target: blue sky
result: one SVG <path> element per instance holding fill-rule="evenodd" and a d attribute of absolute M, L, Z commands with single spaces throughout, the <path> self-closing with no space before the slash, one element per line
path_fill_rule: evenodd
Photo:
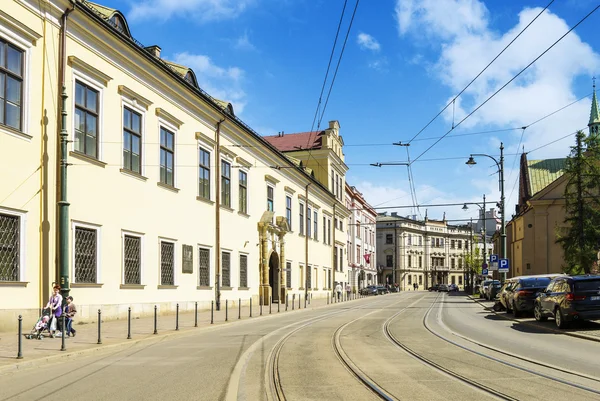
<path fill-rule="evenodd" d="M 550 1 L 406 0 L 360 1 L 321 128 L 330 120 L 339 120 L 344 142 L 349 184 L 356 186 L 375 207 L 412 204 L 406 166 L 370 167 L 369 163 L 407 160 L 406 148 L 389 145 L 393 142 L 410 140 Z M 104 0 L 101 4 L 119 9 L 127 17 L 133 36 L 145 45 L 161 45 L 163 57 L 193 67 L 203 88 L 214 96 L 233 102 L 237 115 L 262 135 L 310 130 L 344 0 Z M 587 126 L 591 101 L 589 97 L 526 129 L 446 138 L 426 153 L 412 167 L 417 197 L 419 204 L 480 201 L 485 192 L 489 200 L 499 200 L 497 176 L 492 161 L 479 158 L 478 166 L 470 168 L 464 164 L 471 152 L 498 155 L 500 140 L 506 144 L 505 172 L 508 219 L 512 214 L 518 191 L 518 171 L 517 148 L 531 150 Z M 449 135 L 522 127 L 592 92 L 591 77 L 600 71 L 600 47 L 597 31 L 600 15 L 598 11 Z M 454 104 L 454 122 L 459 121 L 517 73 L 597 5 L 593 0 L 557 0 Z M 416 138 L 423 139 L 444 135 L 452 126 L 452 107 Z M 529 159 L 567 156 L 572 139 L 566 139 L 532 152 Z M 445 210 L 448 217 L 457 219 L 475 216 L 475 211 L 449 207 L 429 209 L 429 217 L 440 218 Z M 356 0 L 348 1 L 334 64 L 335 66 Z M 435 140 L 415 140 L 408 149 L 413 160 L 423 153 Z M 402 208 L 401 214 L 413 213 Z"/>

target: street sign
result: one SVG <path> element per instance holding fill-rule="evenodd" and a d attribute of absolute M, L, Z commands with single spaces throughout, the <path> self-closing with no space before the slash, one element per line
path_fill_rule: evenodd
<path fill-rule="evenodd" d="M 483 269 L 482 271 L 482 275 L 486 275 L 487 277 L 488 273 L 488 269 Z"/>
<path fill-rule="evenodd" d="M 493 254 L 491 255 L 490 256 L 490 263 L 493 263 L 498 262 L 499 258 L 497 254 Z"/>
<path fill-rule="evenodd" d="M 494 262 L 489 265 L 489 270 L 495 271 L 498 270 L 498 262 Z"/>
<path fill-rule="evenodd" d="M 499 259 L 499 266 L 498 271 L 501 273 L 507 273 L 509 270 L 509 259 Z"/>
<path fill-rule="evenodd" d="M 488 264 L 487 263 L 483 263 L 482 265 L 482 269 L 487 269 L 488 268 Z"/>

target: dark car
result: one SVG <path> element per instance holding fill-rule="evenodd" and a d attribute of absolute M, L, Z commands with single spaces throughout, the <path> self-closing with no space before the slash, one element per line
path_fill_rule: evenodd
<path fill-rule="evenodd" d="M 451 292 L 455 292 L 459 291 L 459 287 L 455 284 L 450 284 L 448 287 L 448 291 Z"/>
<path fill-rule="evenodd" d="M 499 291 L 502 286 L 502 285 L 499 280 L 494 280 L 490 283 L 489 283 L 486 289 L 484 296 L 487 300 L 494 300 Z"/>
<path fill-rule="evenodd" d="M 551 282 L 544 291 L 540 292 L 535 302 L 534 317 L 539 321 L 545 321 L 549 317 L 554 317 L 557 326 L 562 329 L 568 327 L 572 321 L 576 321 L 600 319 L 600 275 L 583 275 L 581 276 L 557 277 Z"/>
<path fill-rule="evenodd" d="M 507 311 L 510 312 L 512 311 L 515 317 L 519 317 L 524 313 L 529 312 L 533 312 L 535 302 L 538 292 L 545 290 L 552 278 L 548 277 L 541 277 L 527 276 L 517 280 L 516 283 L 507 294 Z"/>
<path fill-rule="evenodd" d="M 441 292 L 449 292 L 449 288 L 448 285 L 444 284 L 440 284 L 438 288 L 438 291 Z"/>
<path fill-rule="evenodd" d="M 376 286 L 378 294 L 385 294 L 389 293 L 389 289 L 384 286 Z"/>
<path fill-rule="evenodd" d="M 378 293 L 377 286 L 371 285 L 372 286 L 368 286 L 361 289 L 360 292 L 361 295 L 378 295 Z"/>
<path fill-rule="evenodd" d="M 428 291 L 437 291 L 439 290 L 439 286 L 441 285 L 438 284 L 434 284 L 428 288 Z"/>

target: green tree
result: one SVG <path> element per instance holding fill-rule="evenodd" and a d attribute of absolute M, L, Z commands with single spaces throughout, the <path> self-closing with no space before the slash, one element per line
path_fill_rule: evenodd
<path fill-rule="evenodd" d="M 566 161 L 565 168 L 565 174 L 568 178 L 564 194 L 566 203 L 566 215 L 564 221 L 566 228 L 562 235 L 558 235 L 557 242 L 561 244 L 564 252 L 565 265 L 562 269 L 568 274 L 586 274 L 590 272 L 597 258 L 600 236 L 600 145 L 596 135 L 587 136 L 580 130 L 576 136 L 576 143 Z"/>

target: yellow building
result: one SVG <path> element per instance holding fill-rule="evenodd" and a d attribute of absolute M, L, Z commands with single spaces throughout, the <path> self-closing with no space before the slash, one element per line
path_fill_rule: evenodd
<path fill-rule="evenodd" d="M 151 312 L 156 303 L 162 313 L 179 308 L 208 307 L 212 301 L 261 299 L 265 303 L 283 301 L 287 294 L 325 296 L 334 281 L 347 281 L 346 272 L 334 270 L 346 247 L 346 232 L 334 222 L 346 220 L 350 212 L 342 205 L 345 168 L 338 122 L 330 122 L 331 149 L 320 162 L 328 171 L 284 154 L 235 116 L 232 104 L 213 98 L 198 87 L 194 71 L 161 58 L 159 46 L 142 47 L 133 37 L 121 12 L 81 0 L 6 0 L 0 10 L 0 47 L 5 64 L 0 65 L 1 84 L 7 92 L 0 115 L 0 283 L 3 305 L 0 315 L 0 329 L 12 327 L 18 313 L 30 320 L 37 317 L 54 282 L 69 284 L 59 273 L 62 259 L 68 266 L 71 293 L 80 311 L 80 320 L 92 319 L 99 307 L 107 319 L 124 315 L 130 305 L 135 316 Z M 66 254 L 60 254 L 59 200 L 64 211 L 68 207 Z M 61 181 L 60 133 L 63 129 L 69 141 L 66 156 L 67 181 Z M 327 175 L 332 165 L 340 182 L 331 185 Z M 69 98 L 62 110 L 62 83 Z M 65 128 L 61 123 L 63 111 L 67 115 Z M 323 152 L 314 151 L 313 156 L 321 158 Z"/>

